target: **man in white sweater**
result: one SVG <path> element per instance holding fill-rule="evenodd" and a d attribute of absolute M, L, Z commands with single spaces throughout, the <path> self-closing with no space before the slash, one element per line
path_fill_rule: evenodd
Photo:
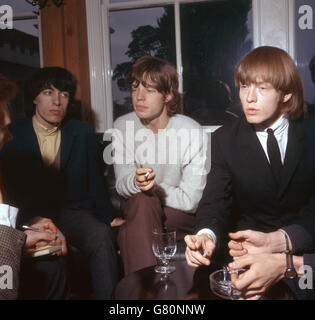
<path fill-rule="evenodd" d="M 194 220 L 194 216 L 206 182 L 205 160 L 206 156 L 206 136 L 198 123 L 186 116 L 182 115 L 182 100 L 178 90 L 178 78 L 175 68 L 167 62 L 161 59 L 149 56 L 144 56 L 136 61 L 132 68 L 128 83 L 131 89 L 131 94 L 134 111 L 115 120 L 113 133 L 114 163 L 117 192 L 128 200 L 124 208 L 124 215 L 126 222 L 119 230 L 118 239 L 124 266 L 125 274 L 156 264 L 156 259 L 152 252 L 152 229 L 158 227 L 176 228 L 177 233 L 177 239 L 182 239 L 188 233 L 192 231 Z"/>

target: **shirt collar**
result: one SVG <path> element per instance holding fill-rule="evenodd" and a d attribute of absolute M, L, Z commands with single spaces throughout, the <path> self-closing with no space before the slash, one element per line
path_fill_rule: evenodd
<path fill-rule="evenodd" d="M 34 115 L 32 119 L 33 125 L 38 133 L 43 135 L 50 136 L 48 135 L 53 135 L 59 130 L 59 126 L 54 127 L 51 129 L 49 129 L 44 126 L 40 123 L 38 121 L 35 117 Z"/>
<path fill-rule="evenodd" d="M 281 133 L 288 127 L 289 123 L 288 119 L 283 116 L 285 115 L 281 115 L 281 117 L 274 123 L 269 127 L 266 128 L 266 127 L 260 124 L 254 125 L 256 132 L 263 132 L 267 133 L 267 129 L 271 128 L 274 132 L 275 136 L 276 135 Z"/>

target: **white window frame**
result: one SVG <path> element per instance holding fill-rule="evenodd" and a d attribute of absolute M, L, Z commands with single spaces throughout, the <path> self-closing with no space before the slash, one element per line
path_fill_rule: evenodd
<path fill-rule="evenodd" d="M 98 132 L 103 132 L 112 127 L 113 123 L 112 72 L 111 65 L 109 19 L 109 12 L 119 10 L 154 7 L 169 5 L 174 5 L 176 45 L 176 55 L 177 71 L 179 75 L 179 88 L 181 92 L 183 88 L 183 72 L 181 51 L 180 20 L 180 4 L 187 3 L 207 2 L 212 0 L 142 0 L 116 3 L 110 3 L 110 0 L 86 0 L 86 7 L 90 72 L 91 98 L 92 109 L 96 115 L 98 121 L 95 130 Z M 294 0 L 252 0 L 253 10 L 253 39 L 254 47 L 265 45 L 274 45 L 286 50 L 295 58 L 294 51 Z M 268 33 L 264 27 L 267 23 L 271 28 L 274 24 L 279 31 L 272 34 Z M 277 19 L 272 19 L 270 13 L 277 12 Z M 223 0 L 214 0 L 212 1 L 225 1 Z"/>

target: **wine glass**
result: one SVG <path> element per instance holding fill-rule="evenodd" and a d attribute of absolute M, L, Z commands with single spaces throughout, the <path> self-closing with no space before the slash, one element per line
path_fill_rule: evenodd
<path fill-rule="evenodd" d="M 153 236 L 152 245 L 152 249 L 154 254 L 157 258 L 161 260 L 162 264 L 155 267 L 154 271 L 162 274 L 174 272 L 176 268 L 169 265 L 169 261 L 175 253 L 177 248 L 176 243 L 176 231 L 172 229 L 162 228 L 155 228 L 152 232 Z"/>

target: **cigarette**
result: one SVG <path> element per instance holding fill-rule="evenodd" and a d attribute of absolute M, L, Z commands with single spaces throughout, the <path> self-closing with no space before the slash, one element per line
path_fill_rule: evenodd
<path fill-rule="evenodd" d="M 209 251 L 205 251 L 203 255 L 203 257 L 206 257 L 210 252 Z"/>
<path fill-rule="evenodd" d="M 150 172 L 148 172 L 144 175 L 144 179 L 147 180 L 147 179 L 150 174 Z"/>

